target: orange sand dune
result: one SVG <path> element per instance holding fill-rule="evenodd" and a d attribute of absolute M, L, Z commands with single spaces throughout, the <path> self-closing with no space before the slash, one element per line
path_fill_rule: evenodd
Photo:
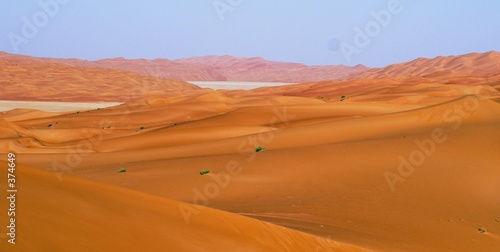
<path fill-rule="evenodd" d="M 490 85 L 457 85 L 429 84 L 387 86 L 382 94 L 374 87 L 368 87 L 361 95 L 357 89 L 346 89 L 347 99 L 342 101 L 313 98 L 271 95 L 263 96 L 260 89 L 253 92 L 211 92 L 178 98 L 148 98 L 116 107 L 76 114 L 70 113 L 32 119 L 10 120 L 2 126 L 8 133 L 1 141 L 2 152 L 13 151 L 17 153 L 19 163 L 32 165 L 51 172 L 53 178 L 65 181 L 69 174 L 100 183 L 88 186 L 99 192 L 101 184 L 109 184 L 169 200 L 200 204 L 280 225 L 337 241 L 379 251 L 468 251 L 475 249 L 494 251 L 500 248 L 499 210 L 500 190 L 497 182 L 500 177 L 497 167 L 500 136 L 497 129 L 500 125 L 500 104 L 492 100 L 500 94 Z M 206 220 L 205 210 L 189 214 L 190 221 Z M 255 153 L 256 146 L 264 146 L 266 151 Z M 201 177 L 199 172 L 207 169 L 212 172 Z M 228 171 L 237 169 L 236 173 L 229 175 Z M 311 251 L 297 248 L 291 251 Z M 127 211 L 122 218 L 133 214 Z M 187 241 L 179 235 L 179 241 Z"/>
<path fill-rule="evenodd" d="M 53 173 L 21 165 L 17 167 L 18 187 L 16 211 L 16 236 L 15 245 L 6 243 L 4 233 L 0 247 L 4 251 L 159 251 L 316 251 L 327 249 L 338 251 L 369 251 L 362 248 L 329 240 L 246 217 L 209 208 L 199 209 L 195 206 L 121 188 L 104 185 L 66 176 L 61 180 Z M 179 211 L 180 207 L 192 208 L 202 212 L 202 217 L 187 221 Z M 11 224 L 2 218 L 1 225 L 6 226 Z M 3 200 L 2 209 L 9 208 Z M 6 170 L 2 168 L 2 176 L 6 177 Z M 1 185 L 4 189 L 6 185 L 2 180 Z M 8 163 L 0 162 L 4 168 Z"/>
<path fill-rule="evenodd" d="M 214 56 L 192 57 L 177 60 L 174 62 L 187 63 L 211 67 L 215 70 L 225 76 L 227 80 L 240 81 L 269 82 L 289 82 L 293 83 L 308 82 L 334 79 L 365 71 L 369 68 L 362 65 L 358 65 L 353 67 L 341 65 L 331 66 L 308 66 L 296 63 L 278 62 L 271 61 L 258 57 L 249 58 L 243 57 L 234 57 L 227 55 L 222 56 Z"/>
<path fill-rule="evenodd" d="M 159 59 L 152 60 L 142 59 L 132 59 L 116 58 L 93 61 L 74 59 L 37 58 L 0 52 L 0 61 L 6 61 L 18 63 L 43 64 L 58 64 L 77 67 L 90 68 L 98 68 L 117 69 L 124 70 L 166 79 L 171 79 L 189 81 L 224 81 L 228 80 L 237 81 L 260 82 L 286 82 L 291 83 L 306 82 L 335 79 L 367 70 L 367 66 L 359 65 L 353 67 L 341 65 L 335 66 L 307 66 L 303 64 L 271 61 L 258 57 L 249 58 L 243 57 L 235 57 L 227 55 L 223 56 L 214 56 L 192 57 L 177 60 Z"/>
<path fill-rule="evenodd" d="M 0 100 L 56 101 L 129 101 L 141 98 L 148 95 L 161 96 L 178 96 L 189 90 L 199 90 L 199 87 L 182 81 L 171 80 L 159 78 L 148 75 L 114 69 L 107 69 L 95 67 L 77 67 L 54 63 L 33 62 L 22 59 L 18 60 L 9 58 L 5 59 L 0 56 Z"/>
<path fill-rule="evenodd" d="M 222 81 L 227 80 L 227 77 L 215 70 L 209 65 L 205 65 L 189 64 L 181 62 L 164 59 L 147 60 L 141 59 L 133 60 L 129 60 L 122 58 L 117 58 L 113 59 L 108 59 L 96 61 L 93 63 L 103 67 L 119 69 L 141 73 L 163 78 L 182 80 L 205 80 Z"/>
<path fill-rule="evenodd" d="M 439 67 L 420 71 L 418 75 L 391 76 L 297 84 L 251 90 L 216 91 L 177 86 L 179 93 L 144 96 L 119 106 L 75 112 L 45 112 L 32 109 L 19 109 L 0 113 L 0 153 L 15 152 L 18 166 L 19 231 L 17 248 L 5 243 L 7 236 L 0 236 L 0 247 L 16 251 L 84 251 L 136 251 L 358 251 L 365 249 L 381 251 L 500 251 L 500 155 L 500 74 L 487 67 L 484 71 L 474 68 L 495 57 L 495 53 L 441 59 Z M 100 77 L 101 71 L 84 68 L 69 68 L 69 72 L 82 79 L 89 70 Z M 121 78 L 111 69 L 97 83 Z M 34 83 L 44 76 L 25 73 L 26 83 Z M 39 92 L 47 92 L 47 97 L 56 96 L 55 87 L 50 87 Z M 424 68 L 418 59 L 411 67 Z M 0 225 L 6 226 L 7 218 L 0 218 Z M 0 186 L 6 189 L 6 180 L 0 180 Z"/>
<path fill-rule="evenodd" d="M 265 95 L 270 93 L 274 95 L 299 96 L 314 97 L 330 101 L 339 101 L 343 95 L 347 100 L 356 101 L 393 101 L 398 104 L 402 102 L 406 104 L 419 103 L 423 105 L 449 100 L 449 97 L 458 97 L 469 94 L 479 94 L 490 99 L 494 99 L 498 98 L 498 89 L 500 81 L 500 73 L 486 77 L 482 76 L 466 77 L 464 75 L 447 72 L 439 72 L 425 77 L 413 76 L 398 77 L 341 81 L 327 81 L 312 83 L 307 83 L 274 87 L 264 87 L 253 90 L 247 94 L 255 95 L 260 94 Z M 419 99 L 418 95 L 423 95 Z M 232 93 L 239 93 L 235 91 Z"/>
<path fill-rule="evenodd" d="M 369 79 L 387 77 L 412 76 L 424 76 L 424 77 L 437 72 L 449 72 L 474 76 L 488 76 L 500 74 L 500 53 L 495 51 L 491 51 L 484 53 L 473 53 L 456 56 L 440 56 L 432 59 L 424 58 L 419 58 L 412 61 L 403 63 L 390 65 L 382 68 L 373 68 L 359 74 L 353 74 L 345 79 Z"/>
<path fill-rule="evenodd" d="M 13 62 L 56 64 L 88 68 L 104 68 L 119 69 L 153 76 L 166 79 L 187 80 L 226 80 L 226 78 L 212 69 L 208 66 L 198 65 L 172 61 L 167 59 L 161 59 L 149 60 L 143 59 L 129 60 L 122 58 L 116 58 L 94 61 L 74 59 L 38 58 L 20 55 L 11 54 L 0 52 L 0 60 L 7 60 Z"/>

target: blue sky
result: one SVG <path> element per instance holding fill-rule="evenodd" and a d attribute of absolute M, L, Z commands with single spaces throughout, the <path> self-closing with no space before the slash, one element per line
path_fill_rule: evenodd
<path fill-rule="evenodd" d="M 0 0 L 0 51 L 43 57 L 76 58 L 92 60 L 115 57 L 156 59 L 161 58 L 175 59 L 192 56 L 229 54 L 234 56 L 259 57 L 277 61 L 298 62 L 310 65 L 349 65 L 364 64 L 371 67 L 378 67 L 422 57 L 433 57 L 441 55 L 455 55 L 473 52 L 500 51 L 500 0 L 472 1 L 441 0 L 433 1 L 401 0 L 300 0 L 280 1 L 258 0 L 104 0 L 60 0 L 16 1 Z"/>

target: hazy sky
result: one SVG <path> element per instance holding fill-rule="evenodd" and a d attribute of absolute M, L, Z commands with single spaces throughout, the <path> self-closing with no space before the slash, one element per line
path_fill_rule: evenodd
<path fill-rule="evenodd" d="M 32 0 L 0 0 L 0 51 L 36 56 L 64 58 L 78 58 L 92 60 L 115 57 L 136 58 L 162 58 L 175 59 L 192 56 L 211 55 L 258 56 L 277 61 L 299 62 L 311 65 L 341 64 L 350 65 L 363 64 L 374 67 L 411 60 L 420 57 L 434 57 L 440 55 L 454 55 L 472 52 L 500 51 L 500 0 L 471 1 L 459 0 L 358 0 L 282 0 L 112 0 Z"/>

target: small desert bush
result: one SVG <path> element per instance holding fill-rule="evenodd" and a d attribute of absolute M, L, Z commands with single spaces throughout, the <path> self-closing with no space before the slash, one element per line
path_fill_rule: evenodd
<path fill-rule="evenodd" d="M 265 147 L 263 146 L 258 146 L 257 148 L 256 146 L 255 152 L 260 152 L 265 150 Z"/>

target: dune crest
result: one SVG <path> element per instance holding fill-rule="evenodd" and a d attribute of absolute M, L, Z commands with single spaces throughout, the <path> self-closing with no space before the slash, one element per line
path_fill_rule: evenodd
<path fill-rule="evenodd" d="M 152 76 L 157 78 L 190 81 L 236 81 L 259 82 L 288 82 L 292 83 L 317 81 L 324 80 L 335 79 L 367 70 L 368 68 L 362 65 L 358 65 L 353 67 L 341 65 L 335 66 L 308 66 L 304 64 L 272 61 L 257 57 L 248 58 L 246 57 L 235 57 L 227 55 L 223 56 L 213 56 L 191 57 L 177 60 L 159 59 L 150 60 L 146 59 L 135 59 L 115 58 L 90 61 L 75 59 L 65 59 L 39 58 L 3 53 L 0 52 L 0 61 L 6 61 L 19 63 L 44 64 L 56 64 L 76 67 L 89 68 L 97 68 L 118 69 Z"/>
<path fill-rule="evenodd" d="M 412 61 L 391 65 L 381 68 L 373 68 L 359 74 L 354 74 L 344 79 L 352 80 L 355 79 L 371 79 L 385 77 L 416 76 L 427 77 L 425 76 L 439 72 L 449 72 L 457 74 L 462 74 L 472 76 L 487 76 L 498 75 L 500 70 L 500 53 L 495 51 L 492 51 L 484 53 L 473 53 L 455 56 L 441 56 L 430 59 L 428 58 L 419 58 Z"/>
<path fill-rule="evenodd" d="M 18 109 L 0 112 L 0 153 L 16 152 L 19 181 L 19 251 L 32 251 L 36 248 L 49 251 L 64 251 L 73 244 L 77 251 L 104 250 L 199 251 L 362 251 L 369 249 L 376 251 L 498 251 L 500 238 L 500 173 L 498 168 L 500 145 L 500 73 L 492 68 L 468 71 L 467 67 L 484 64 L 492 66 L 497 54 L 493 53 L 437 58 L 434 65 L 423 59 L 415 60 L 407 70 L 394 66 L 389 68 L 395 76 L 368 77 L 363 79 L 335 80 L 244 90 L 221 90 L 201 89 L 178 82 L 149 77 L 165 85 L 175 85 L 167 93 L 142 95 L 116 106 L 76 111 L 49 112 L 33 109 Z M 99 70 L 67 66 L 67 72 L 83 79 L 90 70 L 99 85 L 143 76 L 121 70 Z M 38 74 L 25 74 L 27 86 L 45 78 L 40 69 L 59 70 L 62 65 L 37 62 L 15 65 L 9 70 L 36 69 Z M 108 86 L 109 92 L 93 93 L 95 99 L 104 99 L 122 87 Z M 262 58 L 250 59 L 256 69 L 261 68 Z M 50 96 L 56 87 L 50 85 L 41 90 Z M 82 99 L 86 94 L 75 92 L 69 98 Z M 227 64 L 236 64 L 246 59 L 233 60 L 226 56 Z M 15 93 L 12 84 L 4 90 Z M 427 70 L 413 71 L 428 66 Z"/>

